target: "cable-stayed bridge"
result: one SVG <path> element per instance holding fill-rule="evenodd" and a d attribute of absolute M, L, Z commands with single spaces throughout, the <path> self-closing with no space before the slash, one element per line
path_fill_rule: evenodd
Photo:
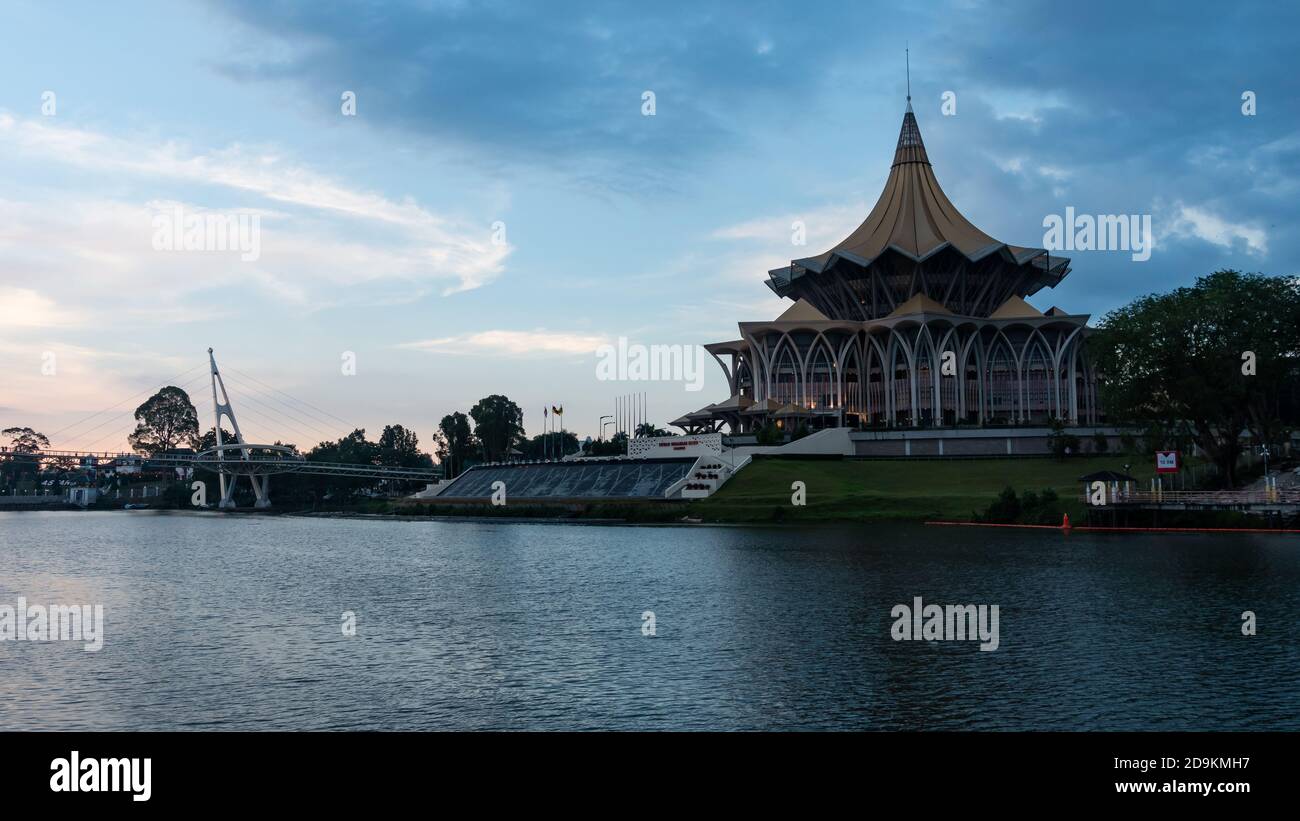
<path fill-rule="evenodd" d="M 216 445 L 196 453 L 164 453 L 147 455 L 125 452 L 46 448 L 37 450 L 0 448 L 0 459 L 20 459 L 31 462 L 75 462 L 92 465 L 101 460 L 133 460 L 142 467 L 200 468 L 214 472 L 220 477 L 220 508 L 234 508 L 234 486 L 244 476 L 252 486 L 258 508 L 270 507 L 269 480 L 272 475 L 290 473 L 331 476 L 433 482 L 441 475 L 437 469 L 397 467 L 381 465 L 310 461 L 293 448 L 282 445 L 250 442 L 245 438 L 235 414 L 225 382 L 209 347 L 209 370 L 176 387 L 186 390 L 203 381 L 211 383 Z M 255 398 L 255 391 L 240 396 L 264 408 L 264 413 L 255 413 L 265 424 L 289 428 L 313 438 L 331 439 L 330 429 L 320 425 L 334 425 L 342 420 L 248 375 L 240 374 L 248 383 L 262 386 L 262 400 Z M 130 398 L 56 432 L 56 436 L 129 402 L 140 396 Z M 83 436 L 117 420 L 120 414 L 78 433 Z M 222 426 L 223 418 L 231 425 L 234 441 L 226 441 Z M 116 429 L 91 445 L 121 433 Z M 273 408 L 270 402 L 278 402 L 284 409 Z M 192 368 L 182 374 L 181 379 L 196 369 Z"/>

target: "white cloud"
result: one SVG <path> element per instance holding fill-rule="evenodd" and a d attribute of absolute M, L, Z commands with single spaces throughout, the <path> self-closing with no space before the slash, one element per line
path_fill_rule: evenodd
<path fill-rule="evenodd" d="M 1042 93 L 1017 89 L 987 89 L 980 96 L 992 109 L 997 120 L 1016 120 L 1036 127 L 1042 125 L 1044 113 L 1052 109 L 1058 109 L 1074 104 L 1055 92 Z"/>
<path fill-rule="evenodd" d="M 1266 255 L 1268 251 L 1268 238 L 1264 229 L 1245 223 L 1233 223 L 1199 206 L 1188 206 L 1178 202 L 1169 230 L 1170 235 L 1176 238 L 1196 238 L 1227 248 L 1233 247 L 1240 241 L 1245 243 L 1247 252 L 1256 256 Z"/>
<path fill-rule="evenodd" d="M 829 206 L 776 216 L 762 217 L 719 228 L 712 232 L 711 238 L 731 241 L 734 246 L 719 260 L 715 269 L 723 279 L 762 289 L 769 270 L 789 264 L 791 260 L 815 255 L 825 252 L 844 239 L 859 226 L 871 209 L 860 201 L 846 206 Z M 805 244 L 794 244 L 795 222 L 802 222 Z"/>
<path fill-rule="evenodd" d="M 0 286 L 0 328 L 51 328 L 75 326 L 85 318 L 81 313 L 61 308 L 52 300 L 34 290 L 26 288 Z"/>
<path fill-rule="evenodd" d="M 436 353 L 528 357 L 585 354 L 594 354 L 597 348 L 609 342 L 606 337 L 598 335 L 555 332 L 539 329 L 531 331 L 502 330 L 498 329 L 441 338 L 401 343 L 395 347 Z"/>
<path fill-rule="evenodd" d="M 468 224 L 429 211 L 410 198 L 394 200 L 374 192 L 352 188 L 306 166 L 293 163 L 271 151 L 257 151 L 238 145 L 207 152 L 189 150 L 177 144 L 128 139 L 31 120 L 22 120 L 0 112 L 0 145 L 16 155 L 122 177 L 161 177 L 180 185 L 210 185 L 248 194 L 282 205 L 311 212 L 326 220 L 336 220 L 330 236 L 312 240 L 300 247 L 350 248 L 356 256 L 364 256 L 369 279 L 389 276 L 383 263 L 397 264 L 397 278 L 444 282 L 443 295 L 478 288 L 501 274 L 510 246 L 492 244 L 489 226 Z M 386 233 L 366 243 L 358 237 L 368 228 Z M 131 264 L 131 257 L 110 256 L 108 261 Z M 338 242 L 338 236 L 351 237 L 350 243 Z"/>

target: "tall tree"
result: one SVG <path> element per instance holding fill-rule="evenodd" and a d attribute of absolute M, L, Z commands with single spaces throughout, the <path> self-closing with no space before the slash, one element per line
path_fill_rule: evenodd
<path fill-rule="evenodd" d="M 555 458 L 559 456 L 577 453 L 582 449 L 577 436 L 574 432 L 568 430 L 535 435 L 521 443 L 520 449 L 526 459 L 534 459 Z"/>
<path fill-rule="evenodd" d="M 203 433 L 198 442 L 196 449 L 200 451 L 211 450 L 217 446 L 216 430 L 215 426 Z M 223 427 L 221 431 L 222 444 L 227 445 L 234 444 L 236 441 L 234 434 Z"/>
<path fill-rule="evenodd" d="M 1237 463 L 1242 453 L 1241 433 L 1247 429 L 1262 443 L 1276 442 L 1288 426 L 1300 423 L 1286 400 L 1300 374 L 1300 285 L 1293 277 L 1270 277 L 1227 270 L 1199 278 L 1194 284 L 1162 295 L 1148 295 L 1107 314 L 1088 346 L 1101 374 L 1104 404 L 1110 417 L 1166 431 L 1175 438 L 1183 430 L 1215 462 L 1228 485 L 1235 484 Z"/>
<path fill-rule="evenodd" d="M 0 431 L 0 435 L 8 437 L 10 441 L 9 447 L 12 451 L 23 453 L 30 453 L 50 448 L 50 443 L 47 437 L 29 427 L 11 427 Z"/>
<path fill-rule="evenodd" d="M 510 450 L 522 440 L 524 432 L 523 421 L 523 413 L 520 407 L 503 395 L 491 395 L 482 399 L 471 408 L 469 415 L 473 418 L 475 425 L 474 432 L 482 447 L 485 458 L 489 461 L 503 461 L 508 455 Z"/>
<path fill-rule="evenodd" d="M 15 453 L 30 454 L 50 448 L 50 443 L 47 437 L 29 427 L 11 427 L 0 431 L 1 435 L 9 438 L 9 449 Z M 0 482 L 6 487 L 10 487 L 21 478 L 29 475 L 34 477 L 40 470 L 39 456 L 16 456 L 0 460 Z"/>
<path fill-rule="evenodd" d="M 435 454 L 443 468 L 444 478 L 453 478 L 463 471 L 466 459 L 473 451 L 476 445 L 475 438 L 471 430 L 469 418 L 462 412 L 454 412 L 443 417 L 434 436 Z"/>
<path fill-rule="evenodd" d="M 199 440 L 199 427 L 195 408 L 184 389 L 167 385 L 147 400 L 136 409 L 134 416 L 138 423 L 134 432 L 127 438 L 133 450 L 143 454 L 159 454 L 181 446 L 195 447 Z"/>
<path fill-rule="evenodd" d="M 401 425 L 386 425 L 378 441 L 379 460 L 382 465 L 405 467 L 416 467 L 425 462 L 425 455 L 420 452 L 417 434 Z"/>

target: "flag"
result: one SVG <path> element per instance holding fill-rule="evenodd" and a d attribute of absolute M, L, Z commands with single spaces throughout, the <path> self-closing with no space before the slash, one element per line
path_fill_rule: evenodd
<path fill-rule="evenodd" d="M 563 415 L 563 407 L 562 405 L 558 407 L 552 406 L 551 411 L 556 415 Z"/>

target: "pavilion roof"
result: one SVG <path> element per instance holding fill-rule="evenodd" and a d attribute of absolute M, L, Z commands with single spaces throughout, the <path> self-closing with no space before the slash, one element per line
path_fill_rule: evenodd
<path fill-rule="evenodd" d="M 776 321 L 833 321 L 805 299 L 799 299 L 774 320 Z"/>
<path fill-rule="evenodd" d="M 952 311 L 940 303 L 923 293 L 917 293 L 895 309 L 885 318 L 891 318 L 921 313 L 927 313 L 953 315 Z"/>
<path fill-rule="evenodd" d="M 1016 295 L 1012 295 L 990 315 L 988 319 L 1010 319 L 1039 318 L 1045 315 L 1036 309 L 1022 298 Z"/>

